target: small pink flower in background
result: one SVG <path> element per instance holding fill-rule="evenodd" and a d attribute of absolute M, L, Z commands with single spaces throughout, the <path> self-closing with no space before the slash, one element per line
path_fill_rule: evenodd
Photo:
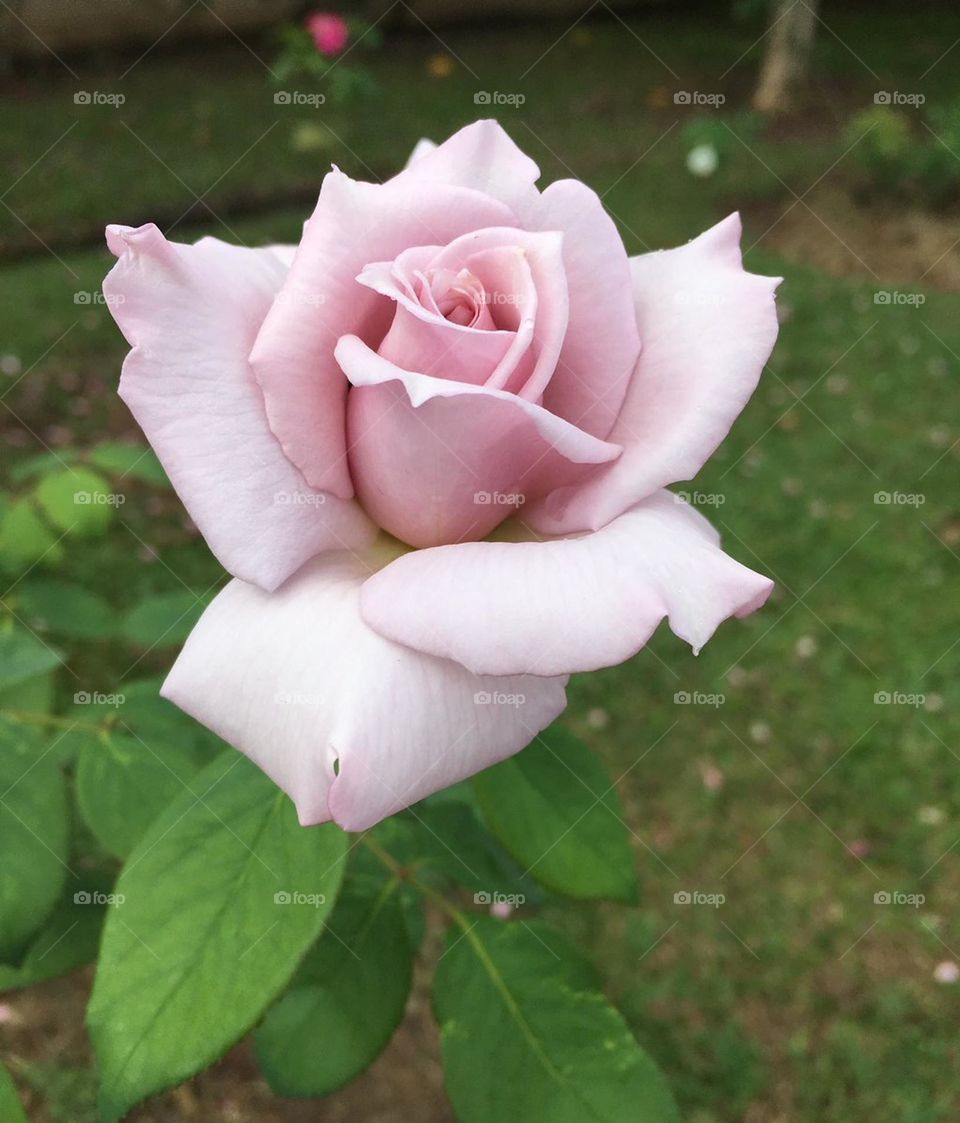
<path fill-rule="evenodd" d="M 340 14 L 324 12 L 314 12 L 305 19 L 305 28 L 311 36 L 318 52 L 326 56 L 335 56 L 341 53 L 349 40 L 349 29 L 346 21 Z"/>

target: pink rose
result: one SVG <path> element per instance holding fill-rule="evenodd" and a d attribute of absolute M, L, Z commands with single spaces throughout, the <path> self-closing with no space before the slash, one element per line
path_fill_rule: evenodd
<path fill-rule="evenodd" d="M 736 215 L 681 248 L 630 258 L 595 192 L 571 179 L 537 190 L 538 169 L 492 120 L 464 128 L 439 147 L 422 141 L 405 170 L 382 185 L 354 181 L 336 169 L 327 175 L 299 247 L 241 248 L 206 237 L 194 246 L 167 242 L 155 226 L 107 228 L 118 262 L 103 285 L 111 308 L 132 347 L 119 387 L 212 550 L 235 578 L 205 612 L 166 681 L 163 694 L 255 760 L 294 800 L 304 825 L 332 819 L 355 831 L 518 751 L 563 710 L 568 674 L 618 664 L 642 648 L 662 619 L 698 650 L 724 619 L 762 606 L 773 585 L 723 553 L 707 520 L 663 487 L 693 477 L 722 440 L 754 389 L 777 334 L 773 280 L 743 272 Z"/>
<path fill-rule="evenodd" d="M 343 50 L 349 40 L 349 28 L 344 18 L 336 13 L 316 12 L 306 17 L 305 26 L 313 41 L 317 51 L 326 56 L 336 56 Z"/>

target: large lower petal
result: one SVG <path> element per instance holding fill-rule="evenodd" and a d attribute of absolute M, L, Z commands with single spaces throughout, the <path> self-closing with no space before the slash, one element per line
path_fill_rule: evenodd
<path fill-rule="evenodd" d="M 410 650 L 380 637 L 361 620 L 358 603 L 360 586 L 369 571 L 361 560 L 342 554 L 318 558 L 272 595 L 237 580 L 224 589 L 201 617 L 163 687 L 164 695 L 255 761 L 295 802 L 303 825 L 333 819 L 347 830 L 363 830 L 383 818 L 520 750 L 565 708 L 565 678 L 481 677 L 454 663 Z"/>
<path fill-rule="evenodd" d="M 468 188 L 398 177 L 383 184 L 360 183 L 335 170 L 325 177 L 315 212 L 306 225 L 298 252 L 252 346 L 250 361 L 264 396 L 270 424 L 285 451 L 311 485 L 346 498 L 353 494 L 347 463 L 344 423 L 347 385 L 332 353 L 340 335 L 354 333 L 376 345 L 388 329 L 395 310 L 393 302 L 357 282 L 356 277 L 368 263 L 390 260 L 411 246 L 441 245 L 477 227 L 516 225 L 516 218 L 505 204 Z"/>
<path fill-rule="evenodd" d="M 621 237 L 595 192 L 576 180 L 555 181 L 541 194 L 531 212 L 522 216 L 528 229 L 562 232 L 564 261 L 569 295 L 568 323 L 556 369 L 542 399 L 545 407 L 591 434 L 604 438 L 611 432 L 622 405 L 641 350 L 631 286 L 630 266 Z"/>
<path fill-rule="evenodd" d="M 773 582 L 736 562 L 720 550 L 717 537 L 706 520 L 670 493 L 663 492 L 634 507 L 598 532 L 572 538 L 522 542 L 477 542 L 418 551 L 401 556 L 365 582 L 360 602 L 365 621 L 383 636 L 433 655 L 455 660 L 476 673 L 553 675 L 591 670 L 620 663 L 642 648 L 665 616 L 674 632 L 699 650 L 725 618 L 748 614 L 764 604 Z"/>
<path fill-rule="evenodd" d="M 288 248 L 245 249 L 207 237 L 193 246 L 167 242 L 154 224 L 139 227 L 108 226 L 108 244 L 119 260 L 102 285 L 108 306 L 133 348 L 124 364 L 119 392 L 143 429 L 195 523 L 218 559 L 231 573 L 269 589 L 276 586 L 308 559 L 324 549 L 360 548 L 371 541 L 376 531 L 357 505 L 311 489 L 285 455 L 268 425 L 261 394 L 246 359 L 256 331 L 285 276 Z"/>
<path fill-rule="evenodd" d="M 634 294 L 642 352 L 622 409 L 609 438 L 626 449 L 619 461 L 577 488 L 560 490 L 526 513 L 529 523 L 545 534 L 597 529 L 638 501 L 666 484 L 692 479 L 722 441 L 753 392 L 777 336 L 777 318 L 773 293 L 780 280 L 744 272 L 739 247 L 741 225 L 735 213 L 684 247 L 631 258 Z"/>
<path fill-rule="evenodd" d="M 426 546 L 482 538 L 520 504 L 565 480 L 579 479 L 619 454 L 618 446 L 586 434 L 536 404 L 506 392 L 404 370 L 378 355 L 355 336 L 340 340 L 335 354 L 354 389 L 350 392 L 348 424 L 351 473 L 363 506 L 377 524 L 412 546 Z"/>

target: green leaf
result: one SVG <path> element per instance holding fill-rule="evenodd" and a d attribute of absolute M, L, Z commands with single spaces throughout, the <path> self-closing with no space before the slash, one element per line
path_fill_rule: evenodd
<path fill-rule="evenodd" d="M 61 449 L 57 452 L 47 451 L 31 455 L 19 460 L 8 472 L 9 479 L 17 485 L 35 476 L 55 471 L 76 458 L 77 454 L 74 450 Z"/>
<path fill-rule="evenodd" d="M 64 549 L 55 536 L 38 515 L 30 498 L 23 498 L 13 503 L 5 513 L 0 524 L 0 561 L 6 569 L 21 569 L 42 560 L 52 564 L 63 559 Z"/>
<path fill-rule="evenodd" d="M 125 638 L 135 646 L 149 648 L 181 645 L 186 639 L 205 607 L 204 600 L 185 588 L 181 591 L 151 596 L 142 601 L 127 614 L 122 623 L 122 631 Z"/>
<path fill-rule="evenodd" d="M 20 953 L 25 943 L 46 919 L 60 894 L 67 871 L 68 839 L 68 808 L 64 780 L 55 757 L 47 753 L 44 740 L 25 725 L 0 716 L 0 960 Z"/>
<path fill-rule="evenodd" d="M 0 1119 L 5 1123 L 27 1123 L 27 1118 L 25 1114 L 11 1077 L 4 1066 L 0 1063 Z"/>
<path fill-rule="evenodd" d="M 89 736 L 79 756 L 76 777 L 77 800 L 83 818 L 96 838 L 110 852 L 124 859 L 131 852 L 157 815 L 185 789 L 204 763 L 202 757 L 190 747 L 149 741 L 133 736 L 112 732 Z"/>
<path fill-rule="evenodd" d="M 94 447 L 86 457 L 92 465 L 112 475 L 117 475 L 122 479 L 130 478 L 156 485 L 168 485 L 169 481 L 159 461 L 151 449 L 143 445 L 123 442 L 105 442 Z"/>
<path fill-rule="evenodd" d="M 41 715 L 50 713 L 53 704 L 55 677 L 51 671 L 19 682 L 13 686 L 0 689 L 0 712 L 6 710 Z"/>
<path fill-rule="evenodd" d="M 18 967 L 0 965 L 0 991 L 30 986 L 62 975 L 94 960 L 97 954 L 106 905 L 113 901 L 111 881 L 103 872 L 80 872 L 78 880 L 71 879 L 66 891 L 46 921 L 33 937 Z"/>
<path fill-rule="evenodd" d="M 60 653 L 24 629 L 15 627 L 0 632 L 0 688 L 4 689 L 51 670 L 61 663 Z"/>
<path fill-rule="evenodd" d="M 598 758 L 577 738 L 558 727 L 552 727 L 519 754 L 475 776 L 473 782 L 484 816 L 493 831 L 516 860 L 545 886 L 568 896 L 581 899 L 607 898 L 635 904 L 637 897 L 633 858 L 618 796 Z"/>
<path fill-rule="evenodd" d="M 286 995 L 270 1010 L 255 1035 L 256 1055 L 270 1086 L 278 1095 L 296 1097 L 323 1096 L 346 1084 L 366 1068 L 385 1047 L 402 1018 L 412 982 L 412 956 L 397 882 L 357 880 L 346 884 L 325 931 L 304 962 Z"/>
<path fill-rule="evenodd" d="M 43 476 L 35 491 L 37 501 L 48 518 L 61 530 L 82 536 L 94 536 L 107 528 L 112 520 L 114 509 L 123 502 L 124 496 L 112 492 L 109 484 L 101 475 L 83 467 L 76 467 Z"/>
<path fill-rule="evenodd" d="M 446 1086 L 460 1123 L 488 1123 L 493 1119 L 543 1120 L 552 1123 L 679 1123 L 679 1115 L 660 1071 L 631 1035 L 621 1016 L 592 985 L 581 961 L 554 933 L 540 925 L 505 924 L 483 917 L 469 919 L 467 929 L 452 928 L 446 953 L 439 961 L 434 984 L 434 1007 L 440 1023 Z"/>
<path fill-rule="evenodd" d="M 114 1123 L 140 1099 L 181 1082 L 218 1058 L 250 1029 L 286 985 L 306 950 L 317 938 L 340 885 L 347 836 L 332 824 L 310 829 L 300 827 L 292 804 L 252 763 L 232 751 L 223 754 L 193 780 L 199 797 L 185 791 L 155 820 L 127 862 L 115 889 L 124 903 L 108 914 L 88 1020 L 101 1078 L 101 1110 L 107 1123 Z"/>
<path fill-rule="evenodd" d="M 32 627 L 66 637 L 81 639 L 101 639 L 117 633 L 119 624 L 115 611 L 103 598 L 75 584 L 54 579 L 29 579 L 17 588 L 16 595 L 23 615 Z"/>

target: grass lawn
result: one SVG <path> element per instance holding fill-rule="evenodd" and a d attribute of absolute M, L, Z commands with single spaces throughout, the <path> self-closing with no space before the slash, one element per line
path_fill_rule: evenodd
<path fill-rule="evenodd" d="M 181 237 L 207 232 L 251 244 L 295 238 L 323 170 L 332 160 L 355 176 L 387 175 L 423 133 L 438 138 L 477 115 L 477 90 L 524 91 L 525 105 L 497 115 L 551 178 L 575 173 L 604 193 L 631 253 L 684 241 L 738 205 L 744 211 L 748 267 L 781 275 L 782 334 L 758 393 L 720 452 L 693 485 L 735 558 L 777 579 L 777 592 L 759 615 L 726 625 L 697 659 L 665 629 L 628 665 L 572 680 L 569 721 L 605 759 L 619 786 L 635 841 L 642 900 L 638 909 L 565 907 L 559 918 L 588 939 L 638 1037 L 665 1068 L 689 1122 L 946 1123 L 960 1112 L 956 1035 L 958 989 L 935 981 L 936 965 L 959 960 L 960 686 L 956 672 L 960 628 L 959 329 L 955 296 L 914 285 L 924 304 L 875 304 L 885 276 L 832 277 L 772 249 L 770 206 L 785 207 L 843 155 L 838 126 L 882 89 L 924 89 L 930 101 L 947 98 L 954 72 L 949 60 L 920 77 L 957 35 L 944 33 L 945 16 L 881 8 L 873 14 L 829 12 L 819 41 L 814 109 L 791 128 L 760 130 L 743 114 L 755 72 L 757 28 L 676 16 L 583 24 L 548 51 L 555 36 L 543 27 L 415 39 L 375 56 L 383 96 L 353 112 L 278 109 L 264 67 L 239 46 L 151 55 L 118 78 L 133 59 L 100 61 L 98 70 L 19 84 L 0 109 L 0 153 L 13 185 L 0 216 L 0 246 L 19 256 L 0 268 L 1 356 L 11 384 L 0 423 L 11 442 L 6 488 L 17 495 L 24 463 L 35 454 L 137 433 L 113 391 L 125 346 L 102 304 L 75 304 L 75 293 L 95 293 L 109 262 L 105 251 L 80 245 L 105 221 L 175 220 L 203 195 L 214 213 L 186 215 Z M 109 538 L 71 546 L 58 569 L 124 608 L 148 592 L 206 591 L 221 575 L 172 498 L 138 484 Z M 726 90 L 712 127 L 731 134 L 717 177 L 697 181 L 682 168 L 690 116 L 672 104 L 676 89 Z M 105 690 L 130 661 L 127 651 L 76 646 L 71 663 Z M 75 89 L 124 90 L 122 108 L 73 106 Z M 455 67 L 447 79 L 428 77 L 429 58 L 449 51 Z M 136 676 L 163 672 L 173 648 L 148 654 Z M 682 891 L 724 896 L 717 906 L 674 902 Z M 49 1103 L 50 1120 L 80 1119 L 76 1109 Z M 917 907 L 875 898 L 899 893 L 923 896 Z M 877 704 L 877 693 L 925 699 Z M 25 252 L 38 237 L 57 253 Z"/>

